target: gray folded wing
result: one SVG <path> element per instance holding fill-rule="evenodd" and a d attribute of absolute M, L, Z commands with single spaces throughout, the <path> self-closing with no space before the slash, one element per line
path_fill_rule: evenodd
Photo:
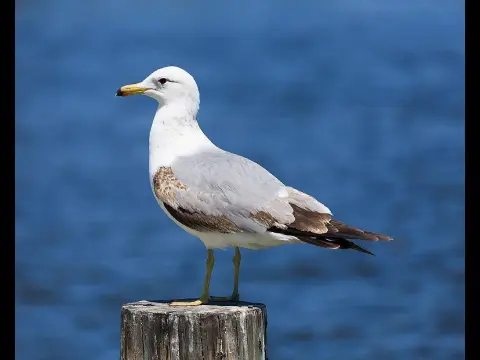
<path fill-rule="evenodd" d="M 302 241 L 320 246 L 332 248 L 353 248 L 354 244 L 345 239 L 380 240 L 391 240 L 389 236 L 383 235 L 352 227 L 333 219 L 329 209 L 312 197 L 291 187 L 287 187 L 261 166 L 243 157 L 223 151 L 216 151 L 178 159 L 168 168 L 159 168 L 153 179 L 154 191 L 158 199 L 163 202 L 166 209 L 177 221 L 190 228 L 203 232 L 237 233 L 242 232 L 263 233 L 267 231 L 296 237 Z"/>
<path fill-rule="evenodd" d="M 183 224 L 199 231 L 209 231 L 229 233 L 238 232 L 265 232 L 267 228 L 275 224 L 289 223 L 293 221 L 292 209 L 286 200 L 288 194 L 284 185 L 275 177 L 262 167 L 254 162 L 237 155 L 222 151 L 198 154 L 190 157 L 183 157 L 176 160 L 170 168 L 159 168 L 153 179 L 154 191 L 158 199 L 163 202 L 170 214 Z"/>

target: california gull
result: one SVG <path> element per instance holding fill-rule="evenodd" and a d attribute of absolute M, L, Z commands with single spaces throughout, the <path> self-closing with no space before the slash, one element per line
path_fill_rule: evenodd
<path fill-rule="evenodd" d="M 199 299 L 191 302 L 173 302 L 172 305 L 199 305 L 214 301 L 235 301 L 239 299 L 238 282 L 241 257 L 239 248 L 260 249 L 286 244 L 305 243 L 329 249 L 352 249 L 374 255 L 351 241 L 355 239 L 376 241 L 393 239 L 388 236 L 352 227 L 333 218 L 331 210 L 311 196 L 284 184 L 260 165 L 248 159 L 221 149 L 213 144 L 200 128 L 197 119 L 200 101 L 199 91 L 195 80 L 189 73 L 179 67 L 169 66 L 155 71 L 139 83 L 122 87 L 116 92 L 117 97 L 140 94 L 153 98 L 159 103 L 151 127 L 149 141 L 149 171 L 151 187 L 158 204 L 177 225 L 203 242 L 207 250 L 206 272 L 202 292 Z M 209 296 L 209 285 L 214 262 L 214 249 L 229 247 L 235 247 L 233 292 L 230 297 L 214 298 Z"/>

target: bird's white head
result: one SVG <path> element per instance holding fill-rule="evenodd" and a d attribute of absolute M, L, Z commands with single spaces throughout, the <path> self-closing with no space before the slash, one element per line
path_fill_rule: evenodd
<path fill-rule="evenodd" d="M 183 104 L 190 103 L 198 107 L 200 99 L 198 87 L 193 77 L 186 71 L 178 67 L 173 66 L 169 66 L 158 69 L 144 79 L 142 82 L 130 85 L 123 86 L 116 91 L 116 96 L 127 96 L 131 95 L 142 94 L 155 99 L 162 105 L 166 105 L 178 102 Z"/>

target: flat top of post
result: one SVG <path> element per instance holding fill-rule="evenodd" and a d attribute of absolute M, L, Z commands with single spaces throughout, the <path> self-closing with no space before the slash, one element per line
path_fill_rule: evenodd
<path fill-rule="evenodd" d="M 173 306 L 169 304 L 172 301 L 156 301 L 140 300 L 142 301 L 124 304 L 123 307 L 131 311 L 136 311 L 154 313 L 199 313 L 219 313 L 232 312 L 245 311 L 257 308 L 264 310 L 266 308 L 266 304 L 245 302 L 240 301 L 236 302 L 212 302 L 211 304 L 194 306 Z"/>

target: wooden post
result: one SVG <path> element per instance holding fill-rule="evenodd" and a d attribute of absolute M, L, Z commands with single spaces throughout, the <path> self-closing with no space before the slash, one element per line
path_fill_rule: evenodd
<path fill-rule="evenodd" d="M 121 360 L 267 360 L 266 349 L 266 334 L 267 320 L 266 305 L 242 302 L 194 306 L 171 306 L 166 302 L 141 301 L 123 305 L 121 313 Z"/>

